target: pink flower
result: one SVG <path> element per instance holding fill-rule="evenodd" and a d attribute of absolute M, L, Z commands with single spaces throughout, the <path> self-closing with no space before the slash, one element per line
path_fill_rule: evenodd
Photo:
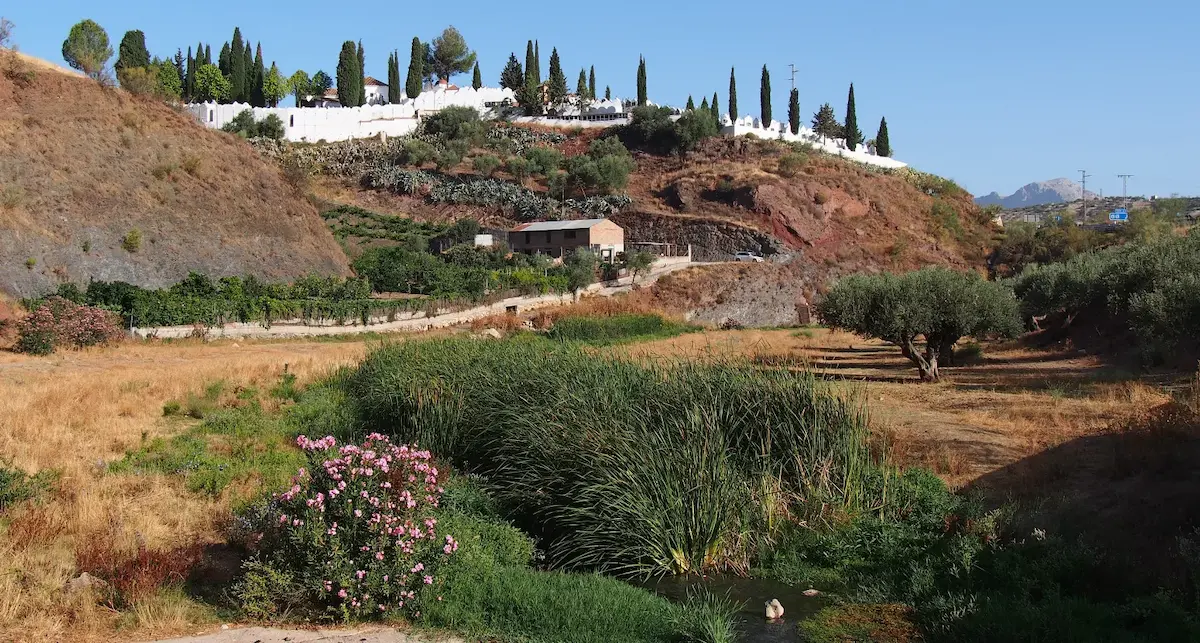
<path fill-rule="evenodd" d="M 338 596 L 343 599 L 347 597 L 347 593 L 345 589 L 341 589 L 338 593 Z"/>
<path fill-rule="evenodd" d="M 425 584 L 430 586 L 433 582 L 433 580 L 432 576 L 426 575 L 425 575 L 423 579 Z"/>

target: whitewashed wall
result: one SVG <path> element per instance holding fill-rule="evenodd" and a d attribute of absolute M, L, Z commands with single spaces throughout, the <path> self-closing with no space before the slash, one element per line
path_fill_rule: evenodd
<path fill-rule="evenodd" d="M 802 126 L 798 134 L 792 134 L 787 124 L 774 121 L 764 127 L 760 119 L 748 116 L 744 116 L 732 121 L 727 114 L 722 119 L 722 134 L 728 136 L 741 136 L 752 135 L 765 139 L 807 143 L 815 148 L 859 162 L 886 168 L 898 168 L 907 167 L 906 163 L 887 157 L 883 157 L 868 153 L 865 144 L 853 151 L 847 149 L 843 139 L 822 138 L 810 129 Z"/>

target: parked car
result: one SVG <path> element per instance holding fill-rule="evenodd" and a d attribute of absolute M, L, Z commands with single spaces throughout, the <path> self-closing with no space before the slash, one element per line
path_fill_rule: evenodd
<path fill-rule="evenodd" d="M 760 263 L 764 261 L 763 257 L 757 255 L 748 251 L 743 251 L 735 253 L 734 257 L 735 261 L 742 262 L 753 262 Z"/>

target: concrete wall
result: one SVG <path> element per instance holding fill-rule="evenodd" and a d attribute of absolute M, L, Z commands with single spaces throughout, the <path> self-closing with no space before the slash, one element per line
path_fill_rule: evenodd
<path fill-rule="evenodd" d="M 742 136 L 753 135 L 759 138 L 792 142 L 801 142 L 811 145 L 815 148 L 859 162 L 886 168 L 902 168 L 908 165 L 889 157 L 877 156 L 868 152 L 865 145 L 860 146 L 856 151 L 851 151 L 846 148 L 845 141 L 841 139 L 823 139 L 810 129 L 802 126 L 798 134 L 792 134 L 787 124 L 776 121 L 764 125 L 760 119 L 746 116 L 731 121 L 727 114 L 723 119 L 721 134 L 728 136 Z"/>

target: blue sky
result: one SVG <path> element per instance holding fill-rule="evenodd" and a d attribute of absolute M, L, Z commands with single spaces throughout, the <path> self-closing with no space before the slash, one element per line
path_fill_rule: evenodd
<path fill-rule="evenodd" d="M 125 30 L 143 29 L 152 53 L 165 56 L 203 39 L 217 51 L 237 26 L 288 74 L 296 69 L 334 71 L 341 42 L 348 39 L 364 41 L 368 74 L 385 79 L 387 52 L 399 48 L 404 67 L 413 35 L 429 40 L 449 24 L 456 25 L 479 54 L 485 83 L 494 86 L 510 51 L 522 60 L 526 39 L 540 39 L 543 74 L 552 48 L 558 46 L 571 87 L 582 66 L 595 65 L 600 86 L 611 85 L 615 96 L 633 96 L 639 54 L 647 58 L 650 99 L 681 106 L 691 92 L 697 98 L 717 92 L 725 109 L 730 67 L 737 67 L 740 112 L 758 114 L 761 66 L 771 70 L 775 118 L 786 118 L 790 63 L 796 63 L 802 113 L 807 121 L 821 104 L 829 101 L 843 118 L 848 84 L 855 83 L 859 125 L 872 138 L 882 115 L 887 117 L 895 156 L 921 169 L 953 178 L 977 195 L 996 190 L 1006 194 L 1028 182 L 1064 176 L 1078 181 L 1080 168 L 1090 172 L 1089 188 L 1119 195 L 1118 173 L 1133 173 L 1132 194 L 1200 194 L 1195 155 L 1200 146 L 1200 78 L 1193 38 L 1200 16 L 1200 3 L 1162 0 L 1141 2 L 1053 0 L 996 2 L 900 0 L 801 3 L 767 0 L 751 3 L 693 1 L 688 3 L 611 0 L 605 3 L 522 3 L 468 0 L 452 3 L 294 0 L 264 3 L 44 0 L 6 3 L 0 13 L 15 23 L 14 40 L 24 52 L 61 63 L 61 43 L 73 22 L 90 17 L 105 27 L 115 48 Z"/>

